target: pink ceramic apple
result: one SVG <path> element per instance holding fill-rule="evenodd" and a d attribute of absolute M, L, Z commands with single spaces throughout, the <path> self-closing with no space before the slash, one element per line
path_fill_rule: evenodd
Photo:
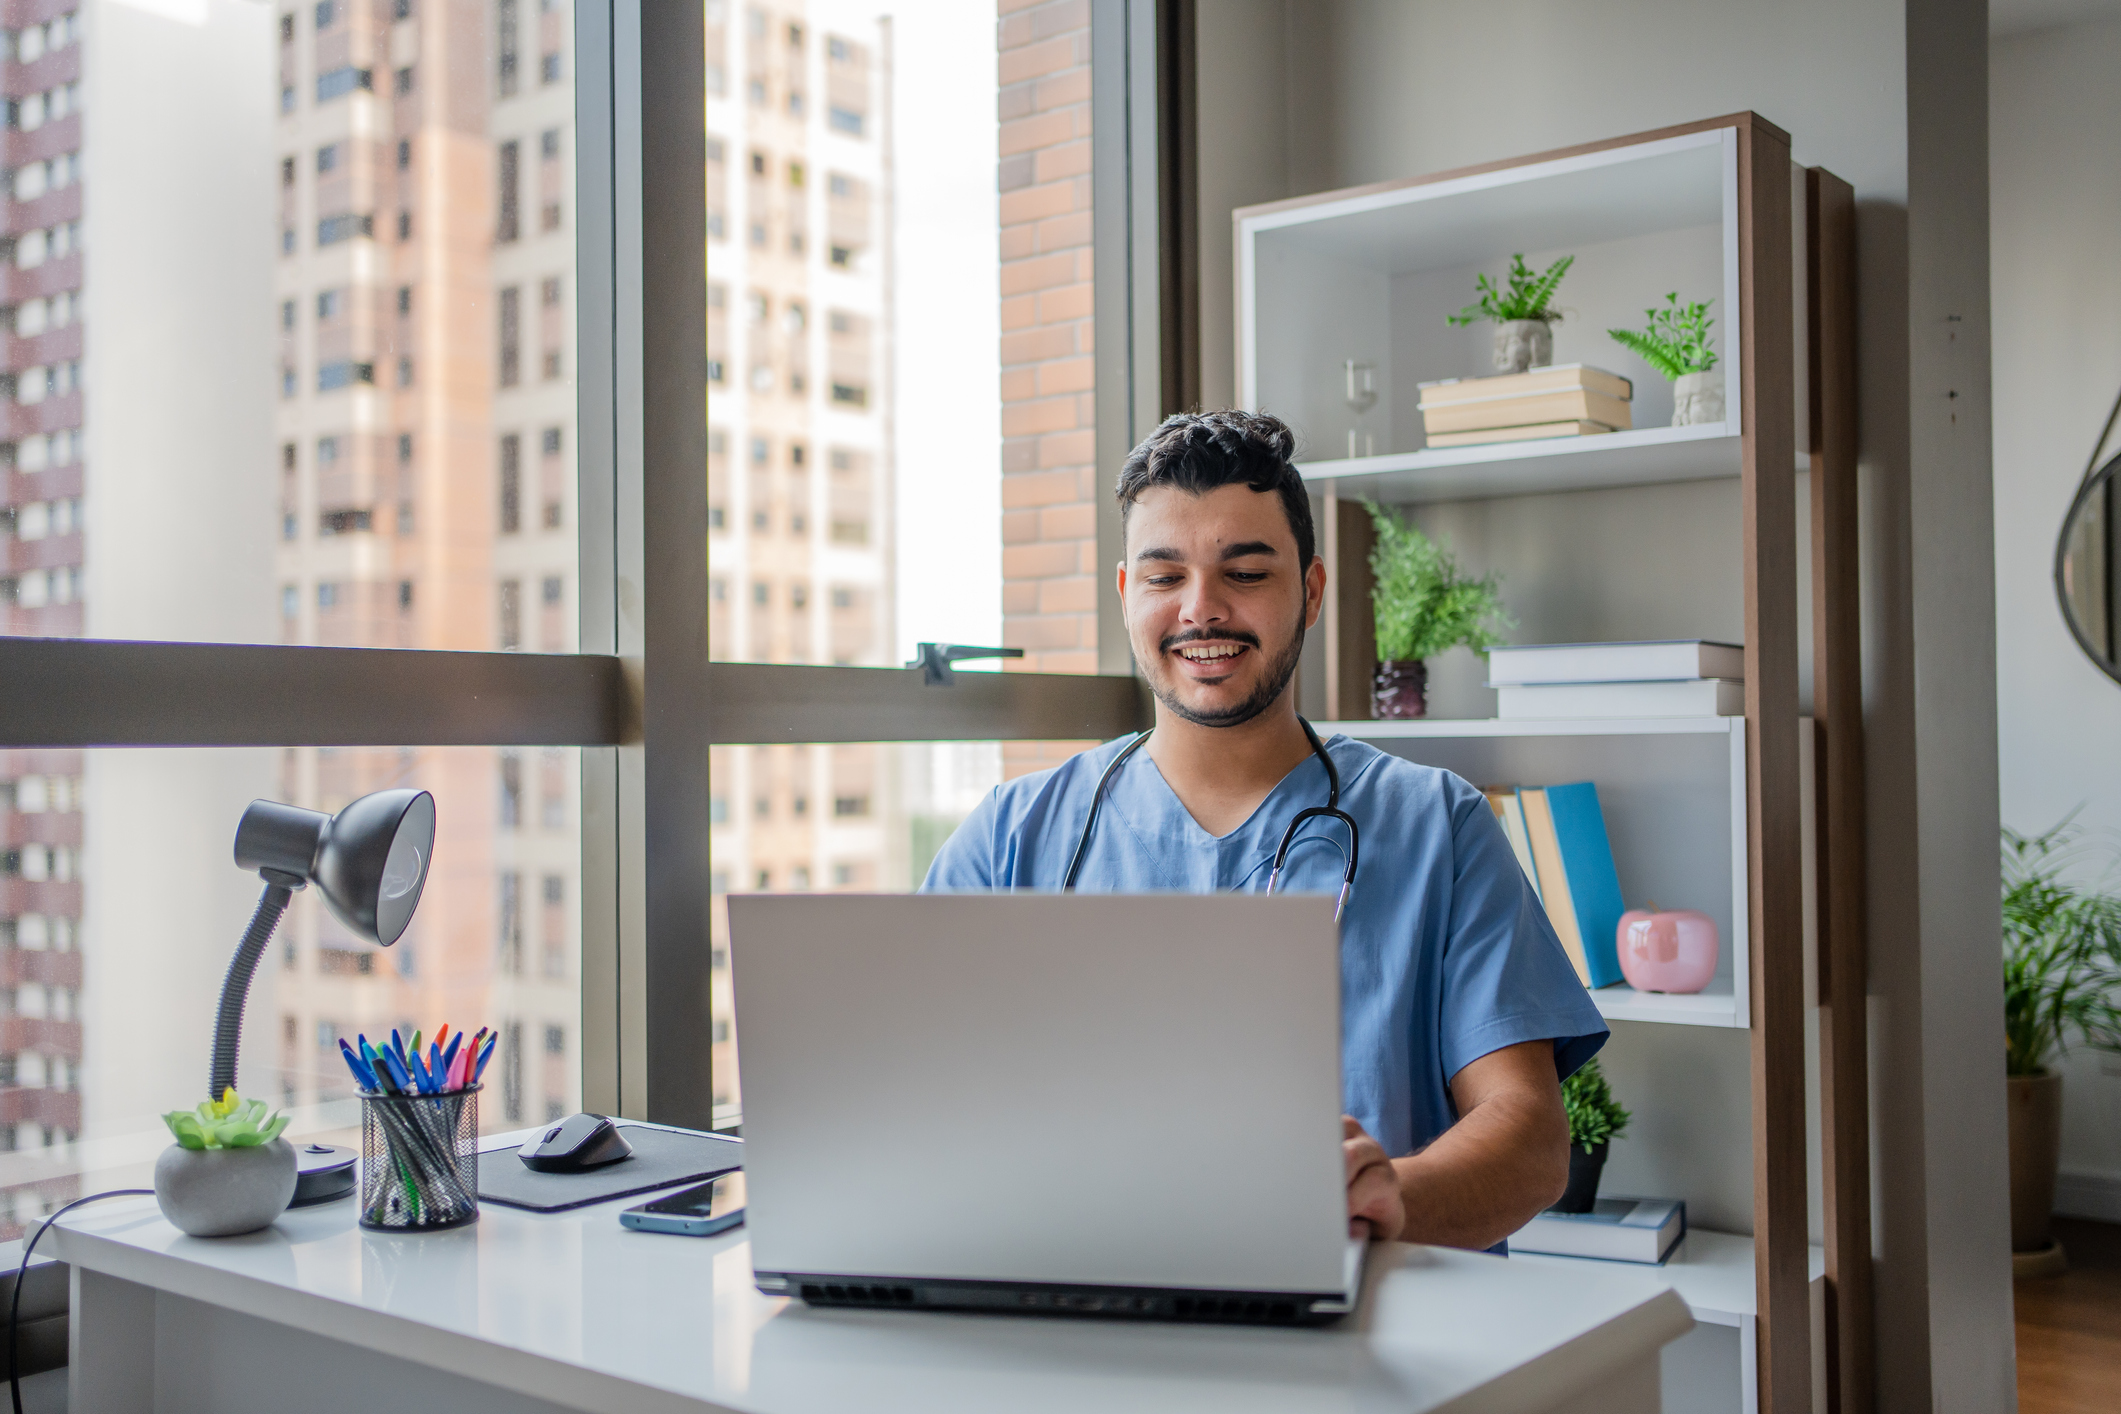
<path fill-rule="evenodd" d="M 1651 911 L 1638 909 L 1624 913 L 1618 925 L 1616 941 L 1620 967 L 1628 983 L 1639 991 L 1684 994 L 1699 993 L 1715 975 L 1719 952 L 1717 925 L 1706 915 L 1694 910 Z"/>

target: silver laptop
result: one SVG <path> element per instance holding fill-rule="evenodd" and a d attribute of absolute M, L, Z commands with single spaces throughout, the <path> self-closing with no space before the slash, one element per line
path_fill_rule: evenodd
<path fill-rule="evenodd" d="M 1341 1150 L 1338 938 L 1330 897 L 1030 894 L 738 896 L 729 899 L 752 1261 L 759 1289 L 813 1303 L 1294 1324 L 1328 1321 L 1352 1310 L 1366 1244 L 1348 1239 Z"/>

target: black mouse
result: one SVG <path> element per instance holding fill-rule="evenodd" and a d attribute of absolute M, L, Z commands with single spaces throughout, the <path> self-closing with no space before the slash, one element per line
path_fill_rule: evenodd
<path fill-rule="evenodd" d="M 609 1118 L 601 1115 L 580 1113 L 548 1127 L 518 1150 L 518 1156 L 527 1167 L 535 1171 L 554 1173 L 579 1172 L 628 1158 L 632 1152 L 631 1147 Z"/>

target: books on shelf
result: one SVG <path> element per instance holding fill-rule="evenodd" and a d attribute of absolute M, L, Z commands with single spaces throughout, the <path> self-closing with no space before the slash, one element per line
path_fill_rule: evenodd
<path fill-rule="evenodd" d="M 1588 781 L 1548 787 L 1490 787 L 1484 792 L 1575 971 L 1586 986 L 1595 989 L 1623 980 L 1618 964 L 1616 932 L 1624 904 L 1595 786 Z"/>
<path fill-rule="evenodd" d="M 1497 685 L 1499 719 L 1600 719 L 1723 716 L 1744 716 L 1745 709 L 1744 681 L 1725 678 L 1706 678 L 1684 681 L 1605 682 Z"/>
<path fill-rule="evenodd" d="M 1686 1206 L 1683 1200 L 1644 1199 L 1615 1197 L 1596 1199 L 1591 1212 L 1576 1214 L 1545 1210 L 1507 1240 L 1512 1251 L 1661 1265 L 1686 1233 Z"/>
<path fill-rule="evenodd" d="M 1632 383 L 1617 375 L 1579 363 L 1553 366 L 1484 378 L 1442 380 L 1420 384 L 1420 404 L 1428 446 L 1444 447 L 1548 437 L 1592 435 L 1631 427 Z"/>
<path fill-rule="evenodd" d="M 1504 646 L 1489 649 L 1489 686 L 1609 682 L 1638 682 L 1711 678 L 1744 679 L 1744 649 L 1739 645 L 1703 640 L 1654 641 Z"/>

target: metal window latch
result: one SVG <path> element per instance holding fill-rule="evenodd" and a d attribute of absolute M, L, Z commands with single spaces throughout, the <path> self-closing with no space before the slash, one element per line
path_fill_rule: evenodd
<path fill-rule="evenodd" d="M 952 686 L 956 680 L 951 664 L 960 661 L 995 658 L 1020 658 L 1025 655 L 1022 648 L 984 647 L 944 643 L 922 642 L 917 644 L 917 657 L 905 665 L 909 669 L 918 668 L 922 670 L 925 684 L 931 686 Z"/>

